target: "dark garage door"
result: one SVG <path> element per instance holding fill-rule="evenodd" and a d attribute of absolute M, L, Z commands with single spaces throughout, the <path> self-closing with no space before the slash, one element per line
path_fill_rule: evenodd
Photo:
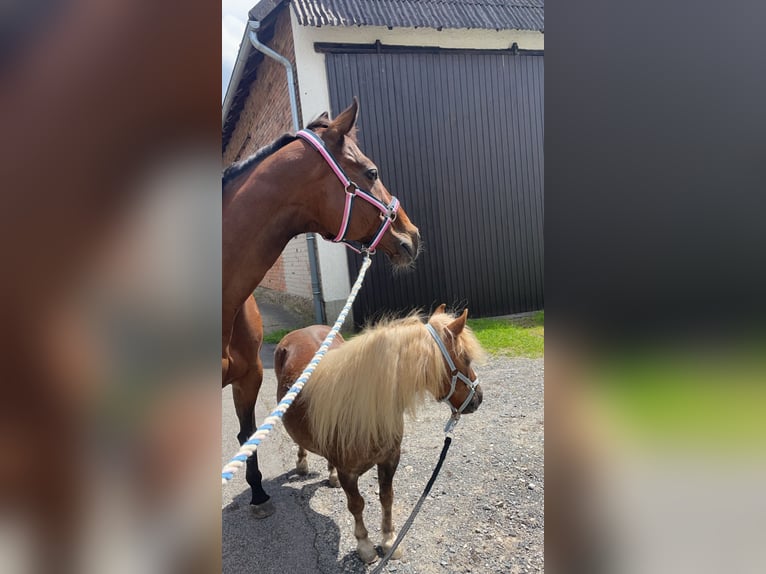
<path fill-rule="evenodd" d="M 377 255 L 353 309 L 357 324 L 382 312 L 432 307 L 444 301 L 451 306 L 468 306 L 471 316 L 492 316 L 543 309 L 543 55 L 454 51 L 400 53 L 326 53 L 332 112 L 337 115 L 356 96 L 360 97 L 359 138 L 363 150 L 378 164 L 383 182 L 401 200 L 411 219 L 421 230 L 425 248 L 414 271 L 392 275 L 384 255 Z M 354 280 L 362 258 L 349 252 L 350 272 Z"/>

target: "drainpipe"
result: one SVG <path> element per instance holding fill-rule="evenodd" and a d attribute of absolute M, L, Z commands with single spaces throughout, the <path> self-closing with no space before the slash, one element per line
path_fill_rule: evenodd
<path fill-rule="evenodd" d="M 262 43 L 257 36 L 257 31 L 260 27 L 260 21 L 250 20 L 247 26 L 247 35 L 254 48 L 283 65 L 286 70 L 292 117 L 294 131 L 297 132 L 300 128 L 300 123 L 298 118 L 297 103 L 293 68 L 291 62 L 286 58 Z M 319 276 L 316 246 L 316 238 L 314 233 L 307 233 L 307 241 L 315 318 L 317 324 L 326 324 L 325 310 L 322 301 L 322 294 Z"/>
<path fill-rule="evenodd" d="M 248 22 L 248 34 L 250 41 L 254 47 L 265 55 L 277 61 L 285 67 L 287 74 L 288 89 L 289 93 L 292 115 L 293 127 L 296 132 L 300 129 L 300 123 L 298 117 L 297 106 L 297 102 L 295 90 L 294 73 L 291 62 L 285 57 L 281 55 L 264 44 L 260 42 L 257 36 L 257 31 L 260 27 L 260 22 L 252 20 Z"/>

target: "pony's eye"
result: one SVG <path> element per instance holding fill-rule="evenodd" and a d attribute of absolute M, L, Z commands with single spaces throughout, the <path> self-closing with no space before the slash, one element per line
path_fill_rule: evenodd
<path fill-rule="evenodd" d="M 367 178 L 371 181 L 376 181 L 378 178 L 378 170 L 374 168 L 370 168 L 372 169 L 367 170 L 365 174 Z"/>

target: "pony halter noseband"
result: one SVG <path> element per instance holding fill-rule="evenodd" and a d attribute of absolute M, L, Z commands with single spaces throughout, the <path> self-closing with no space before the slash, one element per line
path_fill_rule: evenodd
<path fill-rule="evenodd" d="M 339 232 L 332 242 L 341 242 L 358 253 L 365 252 L 374 253 L 384 234 L 395 220 L 400 204 L 398 199 L 392 196 L 391 204 L 385 204 L 350 180 L 343 169 L 327 148 L 322 140 L 316 133 L 305 129 L 297 132 L 295 136 L 305 141 L 317 150 L 330 167 L 343 186 L 346 194 L 344 213 Z M 353 242 L 346 239 L 346 235 L 351 217 L 353 202 L 356 197 L 363 199 L 377 208 L 381 213 L 383 221 L 368 245 L 358 242 Z"/>
<path fill-rule="evenodd" d="M 458 370 L 455 365 L 444 343 L 436 331 L 430 324 L 426 323 L 426 328 L 434 339 L 449 367 L 451 376 L 451 385 L 450 392 L 440 401 L 448 403 L 453 412 L 453 417 L 459 416 L 464 410 L 470 402 L 475 394 L 475 390 L 479 383 L 478 377 L 472 381 L 469 377 Z M 459 408 L 456 408 L 448 401 L 455 392 L 456 384 L 458 379 L 468 386 L 469 390 L 468 396 Z"/>

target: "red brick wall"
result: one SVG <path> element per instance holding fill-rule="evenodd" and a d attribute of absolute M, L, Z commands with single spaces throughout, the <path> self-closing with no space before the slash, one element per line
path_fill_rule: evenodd
<path fill-rule="evenodd" d="M 223 156 L 224 166 L 247 157 L 282 134 L 293 130 L 291 110 L 285 68 L 280 64 L 267 56 L 259 65 L 255 81 L 251 84 L 245 104 Z M 283 254 L 267 274 L 260 285 L 267 288 L 311 298 L 310 275 L 305 237 L 301 236 L 292 240 Z M 283 7 L 275 20 L 273 38 L 265 44 L 290 59 L 295 66 L 294 47 L 288 6 Z"/>
<path fill-rule="evenodd" d="M 280 256 L 261 282 L 260 286 L 282 292 L 287 292 L 287 287 L 285 277 L 284 262 L 283 257 Z"/>
<path fill-rule="evenodd" d="M 283 133 L 293 129 L 286 75 L 284 67 L 273 59 L 266 57 L 261 62 L 257 70 L 257 76 L 250 86 L 248 96 L 223 157 L 225 166 L 234 162 L 238 156 L 245 158 Z M 294 48 L 288 7 L 283 7 L 278 15 L 274 24 L 274 37 L 265 44 L 295 63 Z"/>

